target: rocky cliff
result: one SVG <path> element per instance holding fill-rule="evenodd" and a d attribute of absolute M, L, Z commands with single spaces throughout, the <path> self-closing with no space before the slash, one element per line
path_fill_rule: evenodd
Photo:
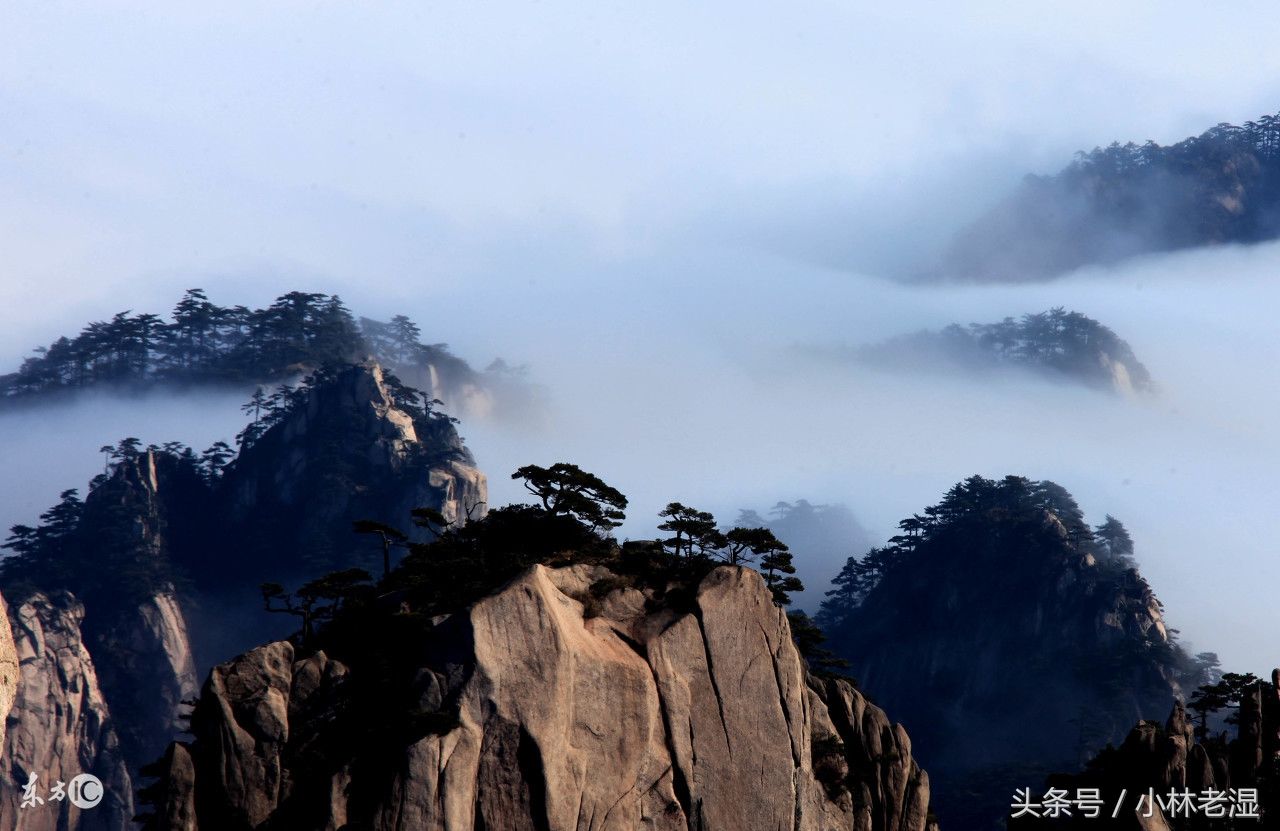
<path fill-rule="evenodd" d="M 194 742 L 172 746 L 158 793 L 154 827 L 164 829 L 334 828 L 565 831 L 576 829 L 835 830 L 920 831 L 930 825 L 928 777 L 912 759 L 910 738 L 847 681 L 812 677 L 792 642 L 788 622 L 757 573 L 735 567 L 719 567 L 702 580 L 687 609 L 655 604 L 652 592 L 612 584 L 613 574 L 599 565 L 560 568 L 535 567 L 465 611 L 436 621 L 421 644 L 416 685 L 421 712 L 435 714 L 430 729 L 401 743 L 395 754 L 369 760 L 361 755 L 362 739 L 339 740 L 350 670 L 321 652 L 302 656 L 287 642 L 269 644 L 213 669 L 193 718 Z"/>
<path fill-rule="evenodd" d="M 9 618 L 10 609 L 4 599 L 0 596 L 0 636 L 0 746 L 5 740 L 7 735 L 6 728 L 6 718 L 12 709 L 18 693 L 20 670 L 20 659 Z"/>
<path fill-rule="evenodd" d="M 185 727 L 182 717 L 188 712 L 184 702 L 196 698 L 198 684 L 190 638 L 181 605 L 172 592 L 162 592 L 141 601 L 108 628 L 86 627 L 95 633 L 92 649 L 103 691 L 111 705 L 115 723 L 122 739 L 126 757 L 136 766 L 158 757 L 170 740 Z"/>
<path fill-rule="evenodd" d="M 113 724 L 135 775 L 138 766 L 158 756 L 182 725 L 183 701 L 194 697 L 199 687 L 185 615 L 172 581 L 181 571 L 174 561 L 175 552 L 189 545 L 192 533 L 186 526 L 186 517 L 204 496 L 204 484 L 160 452 L 148 451 L 121 460 L 108 480 L 92 490 L 84 504 L 83 526 L 93 535 L 92 550 L 99 562 L 91 585 L 78 586 L 80 598 L 92 613 L 84 618 L 83 633 L 104 698 L 110 705 Z"/>
<path fill-rule="evenodd" d="M 375 519 L 422 535 L 407 522 L 411 508 L 435 508 L 449 521 L 461 523 L 484 515 L 488 498 L 487 483 L 449 417 L 424 409 L 385 377 L 377 363 L 351 365 L 313 384 L 308 394 L 261 433 L 228 468 L 218 491 L 231 522 L 268 530 L 286 529 L 288 534 L 267 533 L 268 546 L 276 551 L 271 560 L 306 564 L 314 572 L 317 566 L 350 566 L 350 550 L 359 540 L 350 533 L 351 519 Z"/>
<path fill-rule="evenodd" d="M 113 831 L 129 827 L 133 811 L 132 780 L 89 652 L 80 634 L 85 607 L 68 593 L 36 594 L 9 612 L 20 669 L 4 742 L 4 776 L 0 778 L 0 827 L 17 831 L 65 831 L 71 829 Z M 49 801 L 49 788 L 57 781 L 68 783 L 79 773 L 92 773 L 103 782 L 105 791 L 101 804 L 83 811 L 66 800 Z M 24 786 L 33 772 L 38 777 L 36 793 L 45 803 L 21 808 Z"/>

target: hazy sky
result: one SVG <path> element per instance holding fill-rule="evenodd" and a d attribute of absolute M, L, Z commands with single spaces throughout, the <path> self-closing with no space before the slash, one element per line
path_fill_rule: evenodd
<path fill-rule="evenodd" d="M 482 365 L 495 355 L 529 363 L 550 394 L 550 427 L 465 423 L 463 429 L 501 498 L 517 496 L 505 474 L 523 462 L 578 461 L 632 494 L 637 519 L 674 498 L 724 514 L 794 498 L 846 502 L 877 535 L 972 472 L 1054 478 L 1074 492 L 1096 522 L 1108 510 L 1131 524 L 1147 574 L 1187 637 L 1254 672 L 1280 662 L 1265 634 L 1274 620 L 1268 524 L 1280 445 L 1267 423 L 1280 398 L 1268 385 L 1280 347 L 1272 318 L 1280 250 L 1274 246 L 1163 257 L 1031 288 L 910 289 L 882 278 L 911 264 L 1029 171 L 1054 171 L 1077 150 L 1117 139 L 1169 141 L 1278 109 L 1280 56 L 1271 41 L 1280 12 L 1272 3 L 1236 3 L 1229 12 L 1192 2 L 793 4 L 590 3 L 212 4 L 19 3 L 0 2 L 0 368 L 37 343 L 124 308 L 168 309 L 187 286 L 203 285 L 222 303 L 261 303 L 290 288 L 340 292 L 358 312 L 414 315 L 428 335 Z M 1141 405 L 1021 378 L 975 388 L 966 379 L 894 378 L 802 363 L 803 347 L 855 343 L 956 320 L 988 320 L 1063 304 L 1099 318 L 1130 340 L 1165 392 Z M 203 442 L 234 433 L 234 401 L 99 402 L 44 418 L 0 418 L 0 458 L 6 460 L 0 519 L 16 521 L 94 472 L 96 446 L 130 433 Z M 625 530 L 649 534 L 653 523 L 640 518 Z"/>

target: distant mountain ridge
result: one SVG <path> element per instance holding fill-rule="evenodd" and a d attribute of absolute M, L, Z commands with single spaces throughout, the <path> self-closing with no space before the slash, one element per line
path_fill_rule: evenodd
<path fill-rule="evenodd" d="M 1149 393 L 1156 389 L 1149 372 L 1136 356 L 1131 346 L 1111 329 L 1081 313 L 1058 308 L 990 324 L 950 325 L 938 331 L 922 331 L 853 349 L 853 359 L 871 365 L 896 369 L 952 371 L 957 368 L 980 371 L 1020 368 L 1029 369 L 1050 378 L 1063 379 L 1122 394 Z"/>
<path fill-rule="evenodd" d="M 458 413 L 486 414 L 500 397 L 515 408 L 527 403 L 530 391 L 519 370 L 498 359 L 482 372 L 450 352 L 446 343 L 423 344 L 418 326 L 405 315 L 395 315 L 388 323 L 362 317 L 358 323 L 339 296 L 297 291 L 285 293 L 264 309 L 213 304 L 202 289 L 189 289 L 175 306 L 168 321 L 153 313 L 120 312 L 107 321 L 93 321 L 72 337 L 61 337 L 24 360 L 17 371 L 0 376 L 0 408 L 41 403 L 77 390 L 100 388 L 150 389 L 155 388 L 214 387 L 244 388 L 256 384 L 273 384 L 298 378 L 325 365 L 371 358 Z"/>
<path fill-rule="evenodd" d="M 1225 123 L 1172 145 L 1116 143 L 1084 153 L 1055 176 L 1028 176 L 1015 192 L 956 235 L 941 261 L 937 276 L 966 280 L 1019 282 L 1045 279 L 1083 266 L 1116 262 L 1134 255 L 1229 243 L 1252 243 L 1280 237 L 1280 115 L 1267 115 L 1239 126 Z"/>

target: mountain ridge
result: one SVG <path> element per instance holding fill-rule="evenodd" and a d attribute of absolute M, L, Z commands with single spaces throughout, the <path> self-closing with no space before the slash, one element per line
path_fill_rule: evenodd
<path fill-rule="evenodd" d="M 1048 279 L 1083 266 L 1112 264 L 1134 256 L 1203 246 L 1271 240 L 1280 235 L 1280 115 L 1267 115 L 1243 125 L 1222 124 L 1173 145 L 1118 143 L 1077 155 L 1075 161 L 1053 176 L 1028 176 L 1011 195 L 954 236 L 935 276 L 970 281 L 1019 282 Z"/>

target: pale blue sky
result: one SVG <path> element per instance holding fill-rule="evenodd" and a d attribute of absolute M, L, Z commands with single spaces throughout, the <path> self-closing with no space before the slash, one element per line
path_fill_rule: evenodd
<path fill-rule="evenodd" d="M 0 308 L 44 302 L 52 288 L 77 312 L 139 301 L 160 286 L 165 301 L 193 281 L 233 276 L 262 295 L 304 279 L 340 288 L 395 279 L 421 293 L 454 281 L 521 280 L 537 256 L 592 261 L 686 243 L 689 234 L 740 234 L 801 256 L 881 261 L 885 234 L 947 211 L 970 213 L 1026 168 L 1053 168 L 1073 150 L 1117 137 L 1177 139 L 1222 119 L 1244 119 L 1276 108 L 1280 62 L 1271 37 L 1280 12 L 1269 3 L 1234 4 L 1230 13 L 1192 2 L 954 3 L 396 3 L 5 3 L 0 16 Z M 876 252 L 850 252 L 851 238 Z M 522 267 L 506 268 L 503 249 Z"/>

